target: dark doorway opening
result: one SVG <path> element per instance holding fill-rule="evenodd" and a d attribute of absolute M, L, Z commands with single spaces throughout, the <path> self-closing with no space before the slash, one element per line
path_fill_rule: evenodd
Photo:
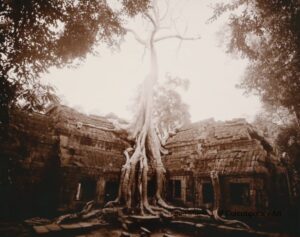
<path fill-rule="evenodd" d="M 104 201 L 106 204 L 106 202 L 114 200 L 117 196 L 118 192 L 119 182 L 114 180 L 109 180 L 111 181 L 106 181 L 105 186 L 105 194 Z"/>
<path fill-rule="evenodd" d="M 202 186 L 202 191 L 203 203 L 207 204 L 208 203 L 213 203 L 214 201 L 214 196 L 213 187 L 211 183 L 203 183 Z"/>
<path fill-rule="evenodd" d="M 181 180 L 170 180 L 168 181 L 167 190 L 167 199 L 171 201 L 179 201 L 177 200 L 181 199 Z"/>
<path fill-rule="evenodd" d="M 81 196 L 81 200 L 84 201 L 89 201 L 94 199 L 96 195 L 96 181 L 94 179 L 90 178 L 86 178 L 81 181 L 81 189 L 82 191 Z"/>
<path fill-rule="evenodd" d="M 181 181 L 179 180 L 174 180 L 174 198 L 181 198 Z"/>
<path fill-rule="evenodd" d="M 230 183 L 230 196 L 231 204 L 248 206 L 249 204 L 250 206 L 250 185 L 247 183 Z"/>
<path fill-rule="evenodd" d="M 172 180 L 168 180 L 167 185 L 167 200 L 172 201 L 173 199 L 173 184 Z"/>

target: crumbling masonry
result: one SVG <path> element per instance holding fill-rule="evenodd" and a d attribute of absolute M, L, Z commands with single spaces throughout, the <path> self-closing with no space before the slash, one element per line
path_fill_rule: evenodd
<path fill-rule="evenodd" d="M 40 214 L 48 214 L 56 210 L 61 211 L 80 208 L 85 202 L 94 199 L 100 206 L 113 199 L 117 196 L 120 170 L 124 162 L 123 151 L 131 145 L 123 137 L 102 128 L 113 128 L 113 124 L 103 117 L 85 115 L 65 106 L 54 106 L 45 114 L 30 114 L 18 111 L 12 113 L 8 136 L 0 145 L 0 186 L 3 193 L 0 193 L 0 202 L 2 213 L 17 215 L 24 212 L 29 215 Z M 201 207 L 210 208 L 218 206 L 219 210 L 244 211 L 254 211 L 286 207 L 290 200 L 289 180 L 286 170 L 270 144 L 245 120 L 239 119 L 226 122 L 217 122 L 210 120 L 194 123 L 182 128 L 168 140 L 166 147 L 169 152 L 163 159 L 167 172 L 165 184 L 166 200 L 175 204 L 193 207 Z M 154 194 L 155 182 L 149 171 L 149 195 Z"/>

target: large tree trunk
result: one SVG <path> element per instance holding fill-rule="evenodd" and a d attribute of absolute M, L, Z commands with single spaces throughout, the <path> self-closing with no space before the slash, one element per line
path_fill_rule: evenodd
<path fill-rule="evenodd" d="M 135 118 L 130 128 L 131 138 L 135 140 L 135 144 L 133 148 L 125 151 L 126 161 L 122 169 L 121 174 L 119 191 L 117 199 L 109 204 L 112 204 L 124 200 L 128 211 L 138 207 L 138 208 L 143 215 L 145 210 L 152 214 L 156 214 L 154 210 L 149 205 L 147 192 L 149 163 L 152 165 L 155 172 L 156 182 L 156 187 L 155 198 L 158 204 L 163 206 L 167 206 L 162 197 L 163 183 L 165 170 L 161 158 L 161 144 L 152 120 L 153 94 L 153 88 L 158 79 L 158 68 L 156 51 L 153 42 L 153 38 L 155 33 L 154 29 L 149 43 L 150 53 L 150 72 L 143 82 L 143 88 L 141 98 Z M 132 151 L 130 156 L 128 151 Z"/>

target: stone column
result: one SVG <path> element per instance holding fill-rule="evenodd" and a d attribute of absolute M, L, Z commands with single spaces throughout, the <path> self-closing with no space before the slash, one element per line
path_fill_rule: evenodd
<path fill-rule="evenodd" d="M 104 205 L 104 201 L 105 189 L 105 179 L 103 177 L 99 177 L 98 182 L 97 180 L 96 193 L 96 200 L 98 204 L 103 205 Z"/>
<path fill-rule="evenodd" d="M 210 174 L 212 182 L 214 193 L 214 202 L 213 209 L 215 210 L 220 208 L 221 204 L 221 190 L 219 178 L 219 175 L 217 171 L 211 171 Z"/>

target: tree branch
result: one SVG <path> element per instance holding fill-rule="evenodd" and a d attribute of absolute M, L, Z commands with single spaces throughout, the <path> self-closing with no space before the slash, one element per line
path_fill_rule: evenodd
<path fill-rule="evenodd" d="M 153 9 L 155 20 L 155 21 L 157 24 L 155 25 L 159 24 L 160 20 L 160 15 L 158 6 L 157 1 L 158 0 L 153 0 Z"/>
<path fill-rule="evenodd" d="M 157 28 L 157 25 L 155 21 L 152 16 L 149 16 L 151 15 L 147 13 L 143 14 L 149 19 L 155 28 Z"/>
<path fill-rule="evenodd" d="M 127 32 L 131 33 L 135 38 L 137 42 L 138 42 L 144 46 L 146 47 L 147 45 L 146 41 L 141 38 L 134 30 L 128 28 L 124 28 Z"/>
<path fill-rule="evenodd" d="M 146 54 L 147 46 L 145 46 L 144 49 L 142 57 L 142 60 L 144 60 Z"/>
<path fill-rule="evenodd" d="M 181 40 L 196 40 L 201 39 L 201 36 L 195 37 L 185 37 L 178 34 L 173 34 L 175 35 L 170 35 L 159 37 L 155 39 L 154 38 L 154 42 L 158 42 L 166 39 L 171 39 L 173 38 Z"/>
<path fill-rule="evenodd" d="M 163 21 L 165 19 L 169 12 L 169 7 L 170 9 L 169 5 L 170 7 L 169 0 L 165 0 L 166 6 L 166 10 L 162 17 L 161 16 L 160 21 Z"/>

